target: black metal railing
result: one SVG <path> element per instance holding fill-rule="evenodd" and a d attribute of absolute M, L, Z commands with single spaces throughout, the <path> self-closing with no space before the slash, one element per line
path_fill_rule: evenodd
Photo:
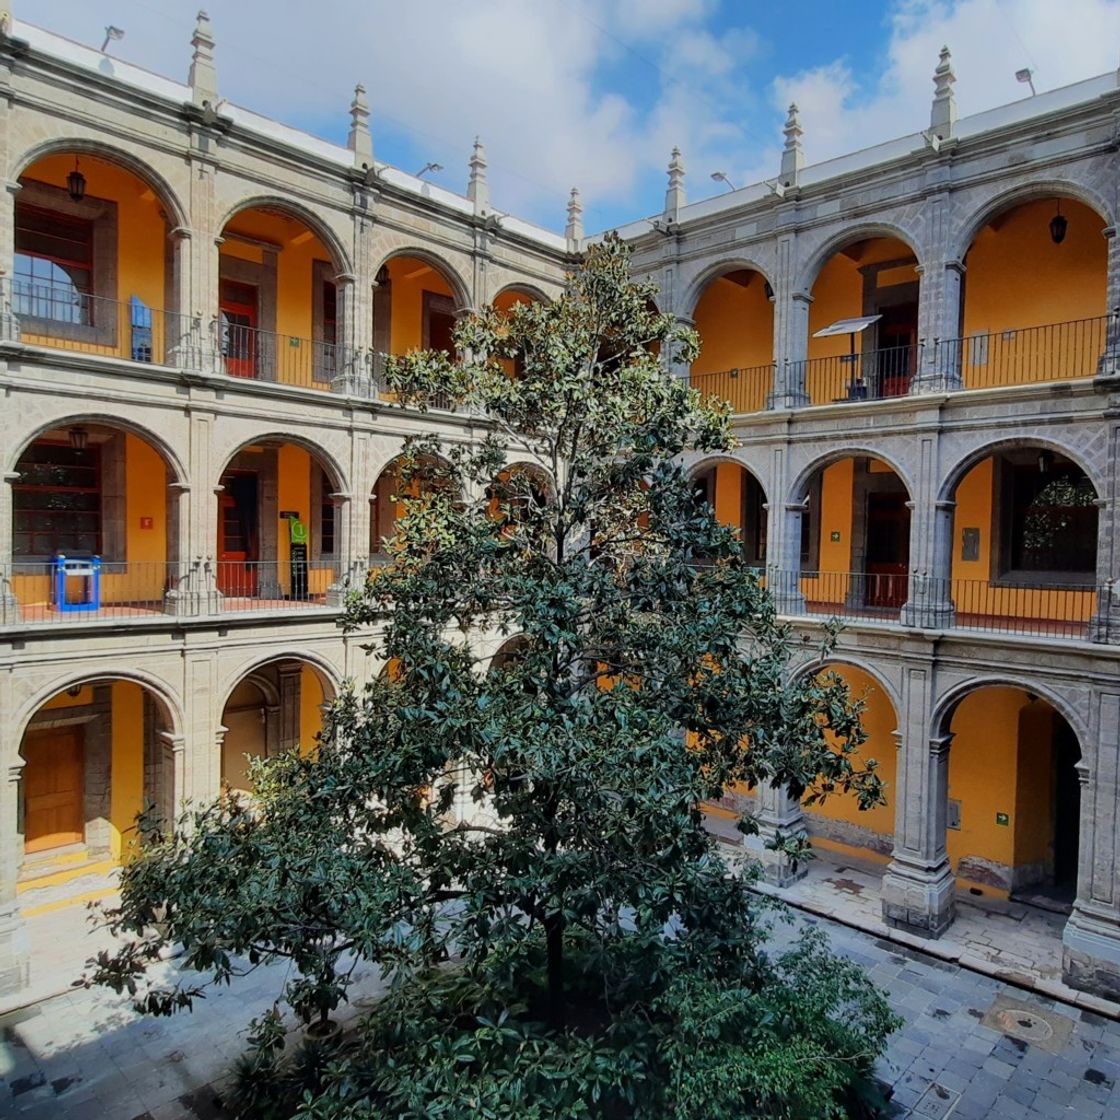
<path fill-rule="evenodd" d="M 728 402 L 733 413 L 742 414 L 762 411 L 767 407 L 774 384 L 774 363 L 710 372 L 690 372 L 689 384 L 705 395 L 715 396 Z"/>
<path fill-rule="evenodd" d="M 921 348 L 917 343 L 856 353 L 817 358 L 791 364 L 794 383 L 800 385 L 812 405 L 857 402 L 905 396 L 909 393 L 921 359 Z"/>

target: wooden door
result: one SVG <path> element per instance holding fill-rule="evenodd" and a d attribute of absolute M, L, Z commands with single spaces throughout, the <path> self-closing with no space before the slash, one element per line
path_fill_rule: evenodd
<path fill-rule="evenodd" d="M 257 317 L 257 290 L 254 286 L 226 281 L 222 283 L 219 312 L 219 341 L 226 372 L 231 375 L 246 378 L 257 377 L 258 324 Z"/>
<path fill-rule="evenodd" d="M 911 379 L 916 370 L 917 350 L 917 326 L 918 306 L 916 302 L 884 308 L 878 327 L 878 396 L 883 398 L 906 395 L 909 391 Z"/>
<path fill-rule="evenodd" d="M 231 471 L 222 476 L 223 489 L 219 499 L 218 526 L 218 588 L 224 594 L 236 597 L 254 597 L 257 591 L 258 547 L 256 528 L 257 476 L 254 472 Z"/>
<path fill-rule="evenodd" d="M 866 578 L 865 605 L 892 608 L 901 606 L 906 600 L 908 592 L 908 571 L 910 520 L 910 511 L 906 505 L 907 497 L 904 493 L 873 493 L 868 495 L 867 519 Z"/>
<path fill-rule="evenodd" d="M 77 726 L 27 732 L 24 751 L 26 762 L 23 773 L 25 850 L 30 853 L 81 842 L 84 838 L 84 728 Z"/>

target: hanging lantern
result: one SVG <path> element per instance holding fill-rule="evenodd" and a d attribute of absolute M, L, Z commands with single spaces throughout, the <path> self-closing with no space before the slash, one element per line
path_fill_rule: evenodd
<path fill-rule="evenodd" d="M 1057 213 L 1051 220 L 1049 224 L 1050 235 L 1054 244 L 1061 244 L 1065 239 L 1068 227 L 1068 219 L 1060 213 L 1060 199 L 1057 204 Z"/>
<path fill-rule="evenodd" d="M 86 187 L 86 179 L 79 169 L 79 162 L 76 157 L 75 163 L 75 167 L 67 176 L 67 186 L 69 197 L 75 202 L 81 202 L 84 198 Z"/>
<path fill-rule="evenodd" d="M 88 445 L 88 431 L 80 426 L 70 428 L 68 433 L 69 441 L 71 448 L 80 452 L 85 450 Z"/>

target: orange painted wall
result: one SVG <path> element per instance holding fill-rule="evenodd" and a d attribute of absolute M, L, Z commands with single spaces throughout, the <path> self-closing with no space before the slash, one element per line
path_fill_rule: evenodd
<path fill-rule="evenodd" d="M 694 384 L 704 392 L 719 395 L 730 402 L 734 411 L 741 413 L 759 411 L 765 407 L 766 398 L 772 387 L 773 337 L 773 306 L 766 295 L 764 277 L 751 271 L 747 286 L 725 277 L 716 278 L 707 286 L 694 311 L 695 325 L 701 340 L 701 353 L 692 366 Z M 740 371 L 736 378 L 725 372 L 735 369 Z M 719 372 L 719 377 L 702 376 Z"/>
<path fill-rule="evenodd" d="M 222 780 L 234 790 L 252 791 L 252 784 L 249 778 L 247 756 L 263 756 L 265 752 L 265 732 L 263 718 L 265 699 L 259 688 L 245 679 L 233 691 L 223 710 L 222 724 L 226 729 L 222 749 Z"/>
<path fill-rule="evenodd" d="M 801 579 L 801 592 L 810 602 L 842 603 L 847 595 L 851 568 L 854 459 L 844 459 L 825 468 L 821 482 L 819 568 L 820 576 Z M 834 531 L 840 534 L 839 542 L 831 539 Z"/>
<path fill-rule="evenodd" d="M 978 233 L 966 257 L 963 332 L 965 337 L 1017 328 L 1061 323 L 1106 315 L 1107 251 L 1103 219 L 1081 203 L 1064 198 L 1060 206 L 1069 223 L 1063 244 L 1054 245 L 1048 227 L 1058 208 L 1054 199 L 1028 203 L 1001 215 Z M 1063 376 L 1078 377 L 1094 374 L 1099 351 L 1073 344 L 1078 336 L 1069 334 L 1062 341 L 1061 352 L 1068 360 Z M 1031 379 L 1030 347 L 1045 347 L 1048 340 L 1030 341 L 1024 338 L 1016 344 L 1026 355 L 1023 360 L 1000 361 L 997 384 L 1009 384 Z M 961 366 L 966 386 L 991 384 L 995 370 L 971 361 L 971 347 Z M 988 363 L 995 363 L 997 347 L 1007 351 L 1015 340 L 996 337 L 989 344 Z"/>
<path fill-rule="evenodd" d="M 49 710 L 53 709 L 87 705 L 93 702 L 93 688 L 89 685 L 81 687 L 77 695 L 72 697 L 66 692 L 58 693 L 43 704 L 40 710 Z"/>
<path fill-rule="evenodd" d="M 322 728 L 322 718 L 321 707 L 324 701 L 324 690 L 317 673 L 310 665 L 304 664 L 301 669 L 300 696 L 300 748 L 302 753 L 310 755 L 317 747 L 316 737 Z"/>
<path fill-rule="evenodd" d="M 423 346 L 423 293 L 427 291 L 435 294 L 453 297 L 452 289 L 440 273 L 424 262 L 412 258 L 401 257 L 390 260 L 388 267 L 392 288 L 391 354 L 400 355 Z"/>
<path fill-rule="evenodd" d="M 740 529 L 742 520 L 742 501 L 744 477 L 742 468 L 730 463 L 719 463 L 716 468 L 715 496 L 714 509 L 716 516 L 720 522 L 727 526 Z"/>
<path fill-rule="evenodd" d="M 143 690 L 132 682 L 114 681 L 112 685 L 112 708 L 110 824 L 110 849 L 114 858 L 127 858 L 136 839 L 135 833 L 124 835 L 134 827 L 136 818 L 144 806 L 144 759 Z"/>
<path fill-rule="evenodd" d="M 884 837 L 893 837 L 895 817 L 894 798 L 897 764 L 897 745 L 893 733 L 898 729 L 898 720 L 890 700 L 873 678 L 855 666 L 839 665 L 830 667 L 846 681 L 854 699 L 862 699 L 867 703 L 861 720 L 868 738 L 856 757 L 860 763 L 873 758 L 878 765 L 878 772 L 886 787 L 887 804 L 862 812 L 853 796 L 833 795 L 822 804 L 805 808 L 809 817 L 848 823 L 864 828 Z M 847 848 L 846 844 L 821 838 L 813 841 L 821 846 Z M 882 858 L 876 853 L 861 849 L 865 857 Z"/>

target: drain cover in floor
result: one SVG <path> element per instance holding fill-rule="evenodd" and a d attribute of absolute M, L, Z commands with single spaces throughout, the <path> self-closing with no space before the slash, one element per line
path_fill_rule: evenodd
<path fill-rule="evenodd" d="M 912 1112 L 913 1117 L 925 1120 L 945 1120 L 949 1117 L 960 1098 L 960 1093 L 934 1082 L 925 1091 L 916 1103 Z"/>
<path fill-rule="evenodd" d="M 1071 1019 L 1051 1009 L 999 995 L 981 1021 L 983 1025 L 1052 1053 L 1058 1053 L 1065 1047 L 1071 1036 L 1074 1024 Z"/>

